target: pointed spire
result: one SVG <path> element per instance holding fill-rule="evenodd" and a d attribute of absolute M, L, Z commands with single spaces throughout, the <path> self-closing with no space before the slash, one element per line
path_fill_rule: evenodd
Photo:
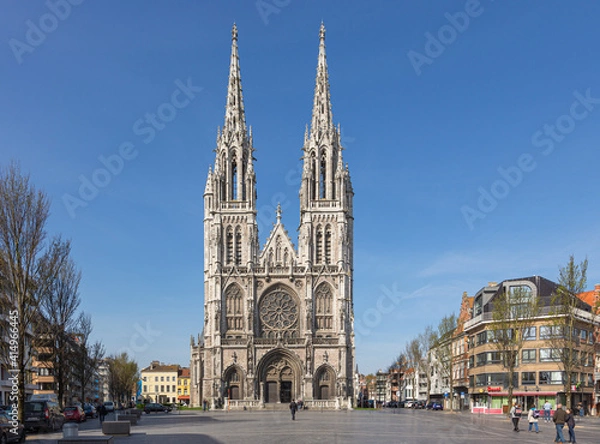
<path fill-rule="evenodd" d="M 318 60 L 313 108 L 311 130 L 311 136 L 334 128 L 331 107 L 330 93 L 325 45 L 325 27 L 322 22 L 319 35 L 320 39 Z"/>
<path fill-rule="evenodd" d="M 235 131 L 241 131 L 244 135 L 246 132 L 246 128 L 241 79 L 237 41 L 238 39 L 238 31 L 235 22 L 232 29 L 232 44 L 228 90 L 225 118 L 225 122 L 223 128 L 223 133 Z"/>
<path fill-rule="evenodd" d="M 280 203 L 278 203 L 276 212 L 276 216 L 277 224 L 281 224 L 282 211 Z"/>

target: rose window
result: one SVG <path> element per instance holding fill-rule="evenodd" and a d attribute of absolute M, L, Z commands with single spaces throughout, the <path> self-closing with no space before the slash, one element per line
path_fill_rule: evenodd
<path fill-rule="evenodd" d="M 284 333 L 295 328 L 298 320 L 298 308 L 292 296 L 281 290 L 276 290 L 265 296 L 262 300 L 259 312 L 263 333 L 270 337 L 274 337 L 278 332 L 282 332 L 284 336 L 289 336 Z"/>

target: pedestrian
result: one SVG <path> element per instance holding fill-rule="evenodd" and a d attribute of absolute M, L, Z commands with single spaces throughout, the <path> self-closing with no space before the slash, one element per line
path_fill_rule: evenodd
<path fill-rule="evenodd" d="M 547 400 L 543 407 L 544 409 L 544 418 L 545 422 L 550 422 L 551 420 L 551 414 L 552 406 L 550 402 L 548 401 Z"/>
<path fill-rule="evenodd" d="M 581 419 L 583 419 L 584 413 L 585 413 L 583 404 L 581 402 L 579 403 L 578 403 L 577 407 L 580 418 Z M 575 415 L 575 412 L 574 413 Z"/>
<path fill-rule="evenodd" d="M 203 407 L 203 411 L 206 412 L 207 405 L 207 401 L 204 399 L 202 403 Z"/>
<path fill-rule="evenodd" d="M 294 399 L 293 398 L 289 406 L 292 418 L 292 420 L 295 420 L 295 414 L 297 410 L 297 405 Z"/>
<path fill-rule="evenodd" d="M 576 443 L 576 439 L 574 431 L 575 425 L 575 416 L 574 412 L 570 409 L 566 409 L 566 417 L 565 421 L 568 427 L 569 437 L 569 443 Z"/>
<path fill-rule="evenodd" d="M 522 410 L 519 404 L 518 403 L 514 403 L 514 404 L 510 411 L 510 416 L 514 427 L 513 430 L 517 432 L 519 432 L 520 431 L 518 425 L 522 414 Z"/>
<path fill-rule="evenodd" d="M 555 423 L 556 431 L 556 435 L 555 442 L 557 443 L 559 442 L 564 444 L 565 440 L 563 434 L 563 430 L 566 420 L 566 412 L 562 408 L 562 404 L 559 402 L 553 416 L 553 422 Z"/>
<path fill-rule="evenodd" d="M 101 424 L 104 422 L 106 414 L 107 414 L 107 410 L 103 403 L 99 405 L 98 411 L 99 419 Z"/>
<path fill-rule="evenodd" d="M 539 415 L 536 411 L 535 406 L 533 406 L 528 412 L 528 417 L 529 429 L 528 427 L 529 432 L 530 432 L 534 431 L 532 429 L 534 425 L 536 431 L 534 432 L 539 433 L 538 419 Z"/>

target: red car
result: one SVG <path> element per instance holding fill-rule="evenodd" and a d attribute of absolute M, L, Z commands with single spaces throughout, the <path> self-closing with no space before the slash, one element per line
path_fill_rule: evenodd
<path fill-rule="evenodd" d="M 64 409 L 63 413 L 65 417 L 65 421 L 69 421 L 82 422 L 86 421 L 86 417 L 85 413 L 81 407 L 77 406 L 71 406 Z"/>

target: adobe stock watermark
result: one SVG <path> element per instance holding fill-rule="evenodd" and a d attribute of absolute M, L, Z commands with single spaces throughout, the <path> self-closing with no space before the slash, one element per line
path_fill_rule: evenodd
<path fill-rule="evenodd" d="M 15 38 L 12 38 L 7 42 L 18 64 L 22 64 L 24 60 L 24 55 L 31 54 L 41 45 L 45 42 L 48 35 L 54 33 L 58 28 L 60 23 L 65 21 L 70 17 L 73 7 L 81 5 L 84 0 L 48 0 L 44 3 L 48 11 L 41 15 L 37 21 L 29 20 L 25 22 L 26 29 L 23 41 Z"/>
<path fill-rule="evenodd" d="M 460 210 L 466 223 L 471 231 L 475 228 L 475 222 L 479 219 L 483 219 L 497 208 L 499 202 L 507 197 L 513 189 L 521 184 L 526 173 L 530 173 L 536 169 L 537 165 L 534 154 L 527 152 L 520 155 L 516 160 L 515 164 L 507 167 L 499 166 L 497 170 L 500 178 L 494 181 L 488 189 L 481 186 L 478 189 L 479 196 L 477 200 L 476 208 L 468 205 L 463 205 Z M 575 90 L 572 94 L 575 99 L 571 104 L 568 112 L 559 116 L 550 123 L 546 123 L 532 134 L 530 139 L 533 147 L 540 149 L 542 155 L 547 156 L 554 152 L 555 148 L 571 133 L 575 130 L 577 123 L 586 119 L 600 102 L 600 97 L 592 97 L 591 88 L 587 88 L 584 93 Z"/>
<path fill-rule="evenodd" d="M 374 328 L 380 325 L 385 316 L 395 311 L 405 297 L 401 293 L 394 282 L 391 289 L 384 285 L 380 285 L 380 294 L 375 303 L 375 305 L 367 309 L 360 318 L 355 318 L 354 327 L 355 335 L 362 337 L 369 336 Z"/>
<path fill-rule="evenodd" d="M 148 320 L 145 327 L 141 326 L 138 322 L 133 325 L 135 331 L 130 338 L 128 345 L 121 348 L 118 353 L 119 354 L 126 352 L 129 357 L 133 357 L 137 353 L 141 353 L 147 351 L 152 344 L 156 341 L 156 339 L 162 336 L 162 331 L 154 330 L 151 326 Z"/>
<path fill-rule="evenodd" d="M 98 160 L 103 166 L 96 169 L 88 176 L 82 174 L 78 178 L 80 183 L 76 195 L 65 193 L 62 197 L 62 201 L 70 217 L 74 219 L 78 208 L 84 208 L 99 195 L 101 189 L 106 188 L 111 182 L 114 176 L 119 175 L 124 169 L 126 162 L 134 159 L 140 154 L 133 141 L 124 141 L 119 146 L 116 152 L 106 157 L 99 155 Z M 154 112 L 148 112 L 134 122 L 132 126 L 133 135 L 140 137 L 143 144 L 148 145 L 153 141 L 158 133 L 166 128 L 168 123 L 172 122 L 177 117 L 178 112 L 186 108 L 204 88 L 192 85 L 192 81 L 189 77 L 185 83 L 179 79 L 175 80 L 175 89 L 171 94 L 169 100 L 159 105 Z"/>
<path fill-rule="evenodd" d="M 291 2 L 291 0 L 257 0 L 255 3 L 256 8 L 264 24 L 267 25 L 269 24 L 269 16 L 273 14 L 279 14 L 283 8 L 287 7 Z"/>
<path fill-rule="evenodd" d="M 430 65 L 445 52 L 448 46 L 452 45 L 457 39 L 459 35 L 464 33 L 469 27 L 472 20 L 482 15 L 484 11 L 484 9 L 479 0 L 467 0 L 464 6 L 464 10 L 453 13 L 446 12 L 444 16 L 447 22 L 441 26 L 434 35 L 430 32 L 426 32 L 423 53 L 411 49 L 407 52 L 407 56 L 417 76 L 421 76 L 423 65 Z"/>

